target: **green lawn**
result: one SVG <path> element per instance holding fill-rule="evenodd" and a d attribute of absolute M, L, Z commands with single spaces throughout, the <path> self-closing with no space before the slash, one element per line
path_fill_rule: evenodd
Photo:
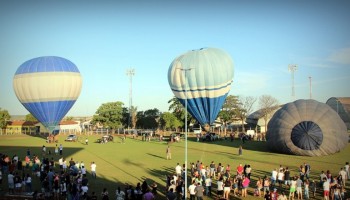
<path fill-rule="evenodd" d="M 89 146 L 79 142 L 63 142 L 65 136 L 60 136 L 59 141 L 64 146 L 63 155 L 69 161 L 71 157 L 76 161 L 84 161 L 89 173 L 90 169 L 89 165 L 93 160 L 97 165 L 97 172 L 98 178 L 95 180 L 89 179 L 89 193 L 94 190 L 99 194 L 105 186 L 110 192 L 110 197 L 114 198 L 115 190 L 119 184 L 123 189 L 125 182 L 134 185 L 145 180 L 150 184 L 154 182 L 158 184 L 160 195 L 160 199 L 164 199 L 165 176 L 170 173 L 174 173 L 174 169 L 177 163 L 184 164 L 184 142 L 174 143 L 170 143 L 172 154 L 172 160 L 166 160 L 166 151 L 167 143 L 156 141 L 147 142 L 141 141 L 141 136 L 137 139 L 127 138 L 125 144 L 122 144 L 120 138 L 116 135 L 114 142 L 110 142 L 106 144 L 93 143 L 101 136 L 89 136 Z M 265 142 L 250 141 L 243 145 L 243 156 L 238 156 L 238 147 L 241 143 L 240 139 L 233 142 L 227 140 L 223 140 L 215 142 L 196 142 L 194 137 L 189 137 L 188 142 L 188 162 L 195 162 L 198 160 L 207 165 L 214 160 L 216 164 L 221 163 L 225 166 L 231 164 L 231 171 L 235 171 L 237 164 L 250 164 L 252 167 L 252 182 L 249 190 L 250 196 L 246 199 L 255 199 L 252 195 L 253 188 L 257 177 L 270 176 L 272 169 L 280 167 L 278 165 L 288 166 L 292 173 L 291 175 L 297 174 L 297 167 L 306 162 L 311 165 L 311 178 L 317 180 L 321 170 L 330 170 L 334 175 L 338 174 L 340 168 L 344 166 L 345 162 L 349 161 L 350 146 L 340 152 L 330 156 L 316 157 L 307 157 L 278 154 L 269 152 Z M 23 160 L 26 153 L 26 149 L 30 148 L 32 154 L 41 155 L 41 149 L 42 145 L 46 145 L 53 153 L 55 144 L 47 144 L 43 138 L 24 135 L 13 135 L 11 136 L 0 136 L 0 152 L 12 156 L 17 153 Z M 7 189 L 7 181 L 4 175 L 3 189 Z M 53 157 L 57 162 L 60 156 L 50 155 L 49 158 Z M 34 185 L 38 187 L 38 180 L 34 178 Z M 81 141 L 85 140 L 85 136 L 81 136 Z"/>

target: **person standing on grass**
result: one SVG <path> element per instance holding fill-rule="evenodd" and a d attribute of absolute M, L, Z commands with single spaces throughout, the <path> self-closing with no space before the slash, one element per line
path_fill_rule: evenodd
<path fill-rule="evenodd" d="M 345 169 L 343 168 L 341 168 L 338 175 L 341 176 L 341 183 L 338 183 L 344 186 L 345 188 L 345 184 L 347 179 L 347 174 Z"/>
<path fill-rule="evenodd" d="M 94 161 L 93 163 L 92 161 L 91 166 L 91 171 L 92 177 L 96 179 L 96 167 L 97 167 Z"/>
<path fill-rule="evenodd" d="M 298 199 L 303 199 L 302 186 L 303 182 L 301 178 L 300 180 L 300 178 L 298 175 L 296 182 L 296 188 Z"/>
<path fill-rule="evenodd" d="M 221 176 L 219 180 L 217 182 L 217 195 L 219 198 L 223 197 L 224 188 L 224 184 L 222 176 Z"/>
<path fill-rule="evenodd" d="M 250 181 L 248 177 L 243 176 L 242 183 L 242 197 L 247 197 L 247 189 L 249 186 Z"/>
<path fill-rule="evenodd" d="M 195 191 L 196 185 L 195 181 L 192 181 L 192 184 L 188 187 L 188 191 L 190 194 L 190 200 L 195 200 L 196 192 Z"/>
<path fill-rule="evenodd" d="M 242 144 L 241 146 L 240 144 L 238 151 L 238 155 L 241 156 L 242 156 L 243 152 Z"/>
<path fill-rule="evenodd" d="M 290 189 L 289 198 L 290 199 L 294 199 L 294 196 L 296 189 L 297 182 L 295 177 L 293 177 L 291 181 Z"/>
<path fill-rule="evenodd" d="M 57 154 L 59 153 L 57 143 L 55 146 L 54 153 L 55 151 L 55 155 L 59 155 Z"/>
<path fill-rule="evenodd" d="M 288 189 L 288 187 L 289 187 L 291 182 L 290 177 L 290 172 L 287 166 L 284 171 L 284 183 Z"/>
<path fill-rule="evenodd" d="M 316 192 L 317 186 L 315 181 L 313 179 L 311 182 L 310 180 L 309 186 L 311 193 L 312 191 L 313 198 L 315 198 L 316 194 Z"/>
<path fill-rule="evenodd" d="M 204 189 L 201 183 L 198 183 L 194 190 L 195 190 L 195 193 L 197 200 L 203 200 L 203 195 Z"/>
<path fill-rule="evenodd" d="M 269 194 L 270 188 L 269 190 L 270 186 L 270 181 L 268 177 L 266 175 L 263 181 L 263 195 L 265 196 L 268 191 Z"/>
<path fill-rule="evenodd" d="M 206 192 L 206 196 L 212 197 L 211 196 L 211 189 L 212 181 L 211 176 L 208 176 L 205 180 Z"/>
<path fill-rule="evenodd" d="M 63 153 L 63 146 L 64 145 L 60 144 L 59 149 L 60 155 L 64 154 Z"/>
<path fill-rule="evenodd" d="M 306 200 L 310 199 L 309 198 L 309 187 L 310 183 L 309 185 L 309 179 L 306 179 L 304 183 L 304 196 Z"/>
<path fill-rule="evenodd" d="M 349 170 L 350 167 L 349 162 L 346 162 L 344 168 L 346 172 L 347 176 L 347 180 L 350 179 L 350 170 L 349 172 L 350 168 Z"/>
<path fill-rule="evenodd" d="M 327 182 L 327 178 L 324 178 L 323 181 L 323 189 L 324 193 L 323 191 L 324 200 L 328 200 L 329 198 L 330 184 L 328 180 Z"/>
<path fill-rule="evenodd" d="M 261 197 L 261 191 L 263 187 L 263 180 L 259 177 L 256 183 L 257 191 L 258 198 L 259 197 Z"/>
<path fill-rule="evenodd" d="M 231 189 L 232 185 L 230 179 L 231 178 L 226 178 L 226 181 L 224 183 L 224 197 L 225 199 L 229 199 Z"/>
<path fill-rule="evenodd" d="M 170 159 L 171 161 L 171 150 L 169 145 L 168 144 L 166 151 L 166 159 L 169 160 Z"/>

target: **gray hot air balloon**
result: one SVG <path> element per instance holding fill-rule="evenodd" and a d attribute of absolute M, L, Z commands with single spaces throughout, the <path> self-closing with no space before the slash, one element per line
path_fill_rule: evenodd
<path fill-rule="evenodd" d="M 313 100 L 298 100 L 291 103 L 286 104 L 274 114 L 268 124 L 267 138 L 267 144 L 271 150 L 282 153 L 306 156 L 320 156 L 333 154 L 340 151 L 348 145 L 348 135 L 346 127 L 344 123 L 336 112 L 326 104 Z"/>

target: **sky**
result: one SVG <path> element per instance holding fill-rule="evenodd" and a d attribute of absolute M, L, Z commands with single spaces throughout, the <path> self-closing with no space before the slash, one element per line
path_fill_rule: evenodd
<path fill-rule="evenodd" d="M 227 52 L 234 60 L 234 75 L 233 82 L 229 95 L 250 96 L 259 97 L 263 95 L 272 95 L 282 104 L 298 99 L 310 99 L 310 76 L 312 89 L 312 99 L 325 103 L 330 97 L 350 97 L 350 1 L 342 0 L 331 1 L 321 0 L 310 0 L 262 1 L 258 0 L 234 1 L 225 0 L 217 1 L 211 0 L 191 1 L 185 0 L 169 1 L 138 0 L 92 1 L 84 0 L 66 1 L 38 0 L 34 1 L 4 0 L 0 2 L 0 108 L 8 110 L 11 115 L 25 115 L 29 113 L 17 99 L 12 86 L 12 80 L 18 67 L 27 60 L 42 56 L 58 56 L 70 60 L 78 67 L 83 78 L 83 84 L 80 96 L 66 116 L 92 116 L 101 104 L 109 102 L 120 101 L 124 103 L 125 107 L 129 107 L 129 97 L 130 77 L 126 75 L 127 70 L 133 68 L 136 74 L 132 78 L 132 103 L 140 111 L 156 108 L 163 112 L 168 111 L 169 106 L 168 101 L 174 96 L 168 84 L 167 75 L 170 64 L 178 56 L 188 51 L 205 47 L 219 48 Z M 292 97 L 292 74 L 287 70 L 290 64 L 298 66 L 294 76 L 295 98 Z"/>

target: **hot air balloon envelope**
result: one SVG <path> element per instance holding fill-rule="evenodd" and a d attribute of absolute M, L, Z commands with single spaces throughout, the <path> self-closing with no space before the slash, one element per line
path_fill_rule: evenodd
<path fill-rule="evenodd" d="M 187 98 L 188 107 L 187 107 L 190 114 L 204 127 L 212 124 L 215 120 L 220 110 L 231 87 L 232 79 L 233 81 L 234 69 L 233 62 L 230 56 L 222 50 L 215 48 L 204 48 L 202 49 L 190 51 L 177 57 L 171 64 L 168 71 L 168 82 L 173 92 L 180 102 L 184 105 Z"/>
<path fill-rule="evenodd" d="M 286 104 L 275 113 L 268 124 L 268 129 L 266 137 L 268 147 L 277 152 L 300 155 L 313 156 L 319 156 L 332 154 L 337 152 L 346 147 L 348 143 L 348 134 L 345 124 L 334 110 L 326 104 L 318 102 L 314 100 L 298 100 L 291 103 Z"/>
<path fill-rule="evenodd" d="M 45 57 L 40 57 L 29 60 L 23 63 L 17 70 L 13 79 L 13 85 L 16 96 L 25 108 L 46 127 L 52 132 L 76 101 L 80 93 L 82 85 L 82 79 L 78 68 L 70 61 L 60 57 L 49 56 Z"/>

